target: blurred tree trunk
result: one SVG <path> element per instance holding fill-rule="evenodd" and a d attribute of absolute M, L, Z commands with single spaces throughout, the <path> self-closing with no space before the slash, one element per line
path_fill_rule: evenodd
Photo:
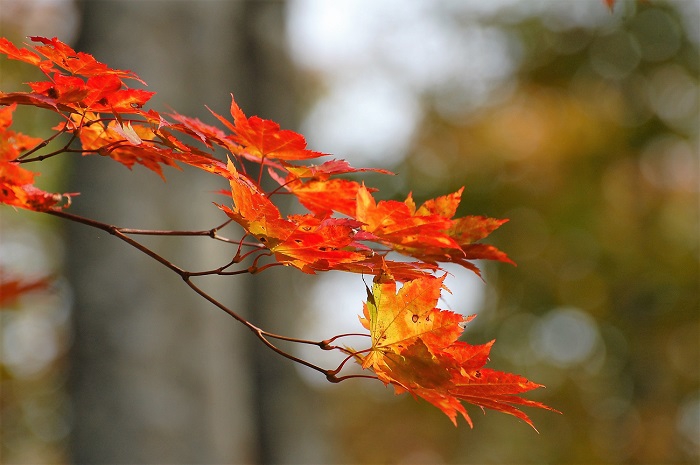
<path fill-rule="evenodd" d="M 273 463 L 322 460 L 304 438 L 316 429 L 310 416 L 295 419 L 296 412 L 311 411 L 290 362 L 275 356 L 232 319 L 197 296 L 173 273 L 112 237 L 78 225 L 68 227 L 68 272 L 75 291 L 75 336 L 70 387 L 74 402 L 73 461 L 77 463 Z M 278 2 L 178 1 L 104 1 L 83 3 L 83 27 L 77 48 L 116 68 L 133 70 L 157 93 L 151 105 L 164 112 L 169 108 L 214 124 L 204 105 L 221 114 L 227 115 L 232 91 L 245 112 L 275 119 L 287 127 L 294 126 L 294 92 L 289 91 L 293 74 L 284 54 L 283 4 Z M 167 170 L 167 184 L 140 166 L 131 171 L 100 157 L 87 157 L 75 163 L 71 185 L 82 194 L 72 208 L 77 213 L 126 227 L 170 229 L 205 229 L 221 223 L 221 214 L 211 204 L 211 192 L 226 187 L 200 172 Z M 273 284 L 262 276 L 223 279 L 207 289 L 259 325 L 286 319 L 278 314 L 289 311 L 295 300 L 286 293 L 281 307 L 279 290 L 290 284 L 284 271 Z M 192 270 L 223 265 L 231 252 L 207 239 L 149 239 L 148 244 L 176 263 Z"/>
<path fill-rule="evenodd" d="M 295 370 L 300 367 L 256 343 L 249 351 L 254 373 L 254 383 L 258 430 L 257 435 L 260 464 L 297 464 L 330 463 L 335 459 L 322 430 L 323 410 L 310 387 L 302 383 Z M 246 32 L 246 43 L 242 50 L 246 55 L 244 62 L 249 64 L 244 81 L 236 89 L 237 100 L 248 116 L 256 114 L 278 122 L 284 128 L 295 128 L 299 120 L 299 102 L 293 89 L 301 84 L 295 80 L 294 69 L 285 49 L 285 10 L 283 2 L 250 0 L 244 3 Z M 297 321 L 305 301 L 304 290 L 307 276 L 294 269 L 274 267 L 250 279 L 251 304 L 251 320 L 260 327 L 283 335 L 298 336 L 292 333 L 298 325 Z M 285 211 L 284 196 L 277 196 L 274 201 Z"/>

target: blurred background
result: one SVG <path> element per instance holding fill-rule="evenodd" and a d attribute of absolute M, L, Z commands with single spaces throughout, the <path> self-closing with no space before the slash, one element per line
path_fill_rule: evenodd
<path fill-rule="evenodd" d="M 477 316 L 463 338 L 474 345 L 496 339 L 489 367 L 520 373 L 548 387 L 529 396 L 563 412 L 528 411 L 541 434 L 512 417 L 467 406 L 476 427 L 454 427 L 438 409 L 369 380 L 352 380 L 331 386 L 317 373 L 274 356 L 223 312 L 194 297 L 178 277 L 104 233 L 5 208 L 0 213 L 0 266 L 24 274 L 57 273 L 53 290 L 29 296 L 0 312 L 0 463 L 308 463 L 691 464 L 700 461 L 699 144 L 700 2 L 619 0 L 611 13 L 601 0 L 322 1 L 142 1 L 0 0 L 0 35 L 20 44 L 30 35 L 56 36 L 115 68 L 134 70 L 157 94 L 151 106 L 162 112 L 170 108 L 215 124 L 203 105 L 227 115 L 231 91 L 247 115 L 257 114 L 303 133 L 312 148 L 347 160 L 353 165 L 392 169 L 398 176 L 365 176 L 384 198 L 404 199 L 409 190 L 419 202 L 466 186 L 459 215 L 476 214 L 511 219 L 488 240 L 509 254 L 519 266 L 482 263 L 485 281 L 454 267 L 448 285 L 453 292 L 439 306 Z M 80 193 L 70 210 L 119 226 L 166 229 L 212 228 L 222 218 L 212 202 L 213 180 L 191 170 L 166 172 L 167 184 L 139 166 L 132 171 L 98 157 L 41 163 L 41 188 Z M 314 340 L 358 330 L 364 287 L 361 277 L 330 273 L 309 277 L 289 269 L 272 269 L 260 275 L 207 282 L 207 289 L 264 329 Z M 148 241 L 166 256 L 193 269 L 222 264 L 230 252 L 202 239 Z M 0 61 L 0 89 L 19 90 L 22 82 L 40 79 L 27 65 Z M 15 129 L 45 137 L 50 118 L 19 109 Z M 296 354 L 331 368 L 337 361 L 327 354 L 290 347 Z"/>

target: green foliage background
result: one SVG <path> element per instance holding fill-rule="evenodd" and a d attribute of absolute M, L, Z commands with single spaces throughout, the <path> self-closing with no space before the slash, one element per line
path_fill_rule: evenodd
<path fill-rule="evenodd" d="M 474 407 L 475 429 L 454 428 L 436 413 L 409 398 L 387 405 L 369 402 L 346 385 L 343 394 L 327 391 L 339 419 L 337 427 L 348 462 L 544 463 L 694 463 L 699 457 L 700 276 L 698 272 L 698 169 L 699 61 L 697 28 L 689 27 L 697 2 L 619 2 L 614 14 L 586 25 L 558 23 L 548 11 L 527 3 L 503 7 L 481 23 L 504 33 L 521 52 L 519 64 L 508 83 L 489 102 L 466 114 L 450 115 L 441 110 L 444 88 L 421 93 L 422 120 L 404 162 L 397 167 L 396 190 L 411 188 L 418 201 L 466 187 L 460 213 L 510 218 L 509 222 L 488 239 L 516 260 L 518 267 L 485 264 L 486 308 L 457 310 L 479 315 L 465 335 L 468 342 L 480 343 L 496 337 L 490 366 L 523 374 L 548 386 L 533 396 L 562 411 L 561 417 L 547 412 L 531 412 L 540 436 L 510 418 L 489 412 L 482 418 Z M 452 16 L 448 20 L 468 24 L 475 18 Z M 564 2 L 572 7 L 586 2 Z"/>

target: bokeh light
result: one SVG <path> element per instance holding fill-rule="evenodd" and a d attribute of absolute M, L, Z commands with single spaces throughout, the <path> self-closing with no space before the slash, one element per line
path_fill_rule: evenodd
<path fill-rule="evenodd" d="M 433 438 L 420 450 L 445 463 L 691 463 L 697 459 L 697 400 L 700 333 L 698 322 L 699 185 L 698 152 L 700 6 L 685 1 L 653 2 L 617 1 L 612 13 L 598 1 L 481 2 L 399 3 L 341 2 L 337 8 L 310 0 L 290 2 L 290 47 L 292 55 L 315 83 L 304 131 L 314 145 L 317 140 L 357 165 L 394 166 L 403 179 L 377 180 L 385 194 L 408 186 L 417 199 L 433 197 L 466 185 L 461 212 L 511 218 L 492 239 L 518 263 L 518 267 L 484 265 L 485 284 L 473 312 L 479 314 L 464 339 L 475 344 L 495 338 L 492 366 L 521 373 L 548 386 L 536 396 L 565 412 L 560 418 L 541 417 L 541 435 L 534 444 L 518 426 L 490 415 L 477 419 L 476 429 L 458 434 L 431 423 L 446 440 Z M 345 124 L 352 135 L 386 127 L 364 123 L 391 113 L 377 104 L 372 118 L 344 118 L 376 95 L 366 76 L 380 74 L 400 102 L 414 102 L 402 129 L 393 131 L 395 151 L 334 143 L 328 128 L 338 135 Z M 386 422 L 371 433 L 383 438 L 387 428 L 399 427 L 412 438 L 426 432 L 404 416 L 402 423 L 382 408 Z M 346 449 L 352 461 L 368 461 L 365 455 Z M 319 119 L 318 108 L 336 108 L 341 117 L 326 109 Z M 337 427 L 340 435 L 356 431 L 352 427 Z M 386 446 L 375 446 L 377 453 L 387 452 Z"/>

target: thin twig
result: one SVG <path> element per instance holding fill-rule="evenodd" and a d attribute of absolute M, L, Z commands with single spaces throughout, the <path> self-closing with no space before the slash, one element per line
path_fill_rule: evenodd
<path fill-rule="evenodd" d="M 50 210 L 45 213 L 102 230 L 120 239 L 160 263 L 180 276 L 191 289 L 209 302 L 223 311 L 250 330 L 255 336 L 276 353 L 292 361 L 308 367 L 325 375 L 328 380 L 334 383 L 353 378 L 375 378 L 367 375 L 350 375 L 338 378 L 337 374 L 346 362 L 356 354 L 342 347 L 337 347 L 337 349 L 350 355 L 341 364 L 338 368 L 332 370 L 326 369 L 284 351 L 271 342 L 268 338 L 272 338 L 297 343 L 315 345 L 326 350 L 330 349 L 329 343 L 337 338 L 352 335 L 348 334 L 340 335 L 324 341 L 313 341 L 285 336 L 272 333 L 263 330 L 204 291 L 192 281 L 192 277 L 208 275 L 230 275 L 251 272 L 250 269 L 242 270 L 235 272 L 223 272 L 222 270 L 232 265 L 233 261 L 219 269 L 206 272 L 191 272 L 179 267 L 149 248 L 132 238 L 127 234 L 141 234 L 148 230 L 134 230 L 126 228 L 122 228 L 59 210 Z M 189 234 L 171 234 L 174 235 L 190 235 L 203 236 L 205 231 L 183 231 Z M 277 263 L 272 263 L 259 268 L 254 268 L 253 272 L 258 272 Z M 157 231 L 161 233 L 168 233 L 168 231 Z M 260 259 L 259 255 L 255 260 Z"/>

